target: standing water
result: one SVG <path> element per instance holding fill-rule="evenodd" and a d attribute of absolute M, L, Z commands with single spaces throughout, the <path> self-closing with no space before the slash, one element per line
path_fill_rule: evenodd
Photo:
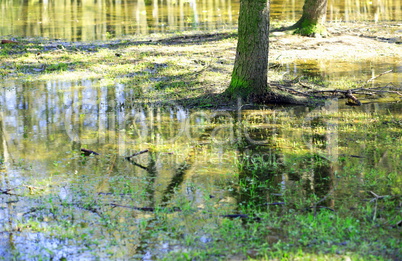
<path fill-rule="evenodd" d="M 0 25 L 0 35 L 8 35 L 12 37 L 44 37 L 52 39 L 63 39 L 69 41 L 81 41 L 104 40 L 115 37 L 138 34 L 142 35 L 153 34 L 179 33 L 185 31 L 197 31 L 208 32 L 236 28 L 239 9 L 239 0 L 170 0 L 162 1 L 154 0 L 96 1 L 95 5 L 92 1 L 36 1 L 8 0 L 0 2 L 0 11 L 2 19 Z M 328 20 L 336 22 L 371 21 L 379 22 L 384 21 L 396 21 L 402 17 L 401 0 L 383 1 L 334 1 L 328 0 Z M 297 20 L 301 13 L 303 1 L 288 0 L 284 1 L 271 1 L 271 17 L 273 22 L 287 22 Z"/>
<path fill-rule="evenodd" d="M 49 80 L 26 81 L 18 79 L 1 79 L 0 102 L 0 221 L 0 256 L 6 260 L 127 260 L 158 260 L 182 252 L 184 258 L 195 249 L 210 250 L 208 257 L 200 256 L 200 260 L 226 259 L 215 252 L 213 246 L 226 247 L 227 259 L 235 259 L 231 243 L 216 236 L 217 231 L 226 227 L 229 235 L 239 226 L 252 226 L 247 223 L 225 222 L 226 218 L 249 218 L 252 213 L 315 212 L 319 208 L 336 212 L 343 207 L 350 212 L 367 205 L 367 216 L 360 219 L 379 220 L 379 226 L 389 227 L 397 222 L 400 215 L 386 216 L 386 206 L 370 209 L 368 191 L 378 195 L 377 199 L 392 200 L 401 194 L 402 148 L 402 106 L 401 102 L 379 103 L 368 99 L 361 107 L 346 107 L 343 101 L 334 100 L 318 108 L 267 106 L 256 107 L 239 102 L 236 108 L 229 110 L 188 109 L 173 102 L 161 104 L 136 102 L 139 94 L 131 86 L 121 83 L 106 85 L 101 79 Z M 130 35 L 175 34 L 183 31 L 212 32 L 236 27 L 239 1 L 137 1 L 38 1 L 1 1 L 2 20 L 0 35 L 11 37 L 41 37 L 71 41 L 94 41 Z M 288 76 L 324 79 L 356 80 L 355 75 L 375 76 L 391 68 L 394 72 L 381 78 L 381 84 L 401 85 L 401 65 L 398 59 L 388 58 L 371 61 L 348 63 L 302 59 L 292 63 L 277 62 Z M 328 18 L 332 22 L 353 21 L 392 22 L 402 17 L 400 1 L 365 1 L 343 2 L 329 1 Z M 271 1 L 272 21 L 295 21 L 301 14 L 302 3 L 295 1 Z M 355 236 L 352 223 L 343 231 L 348 237 L 339 242 L 324 241 L 323 245 L 340 246 L 348 245 Z M 259 227 L 249 235 L 235 235 L 242 245 L 253 241 L 259 231 L 268 227 Z M 298 242 L 289 240 L 287 247 L 321 244 L 318 240 L 305 243 L 301 237 Z M 170 65 L 162 64 L 146 73 L 152 74 Z M 82 155 L 82 147 L 98 154 Z M 269 238 L 264 238 L 263 247 L 268 250 Z M 10 61 L 2 61 L 2 68 L 9 66 Z M 313 227 L 311 219 L 305 226 Z"/>

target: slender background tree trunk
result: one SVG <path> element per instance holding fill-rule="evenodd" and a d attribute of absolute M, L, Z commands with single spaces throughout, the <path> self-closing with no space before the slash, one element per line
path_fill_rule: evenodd
<path fill-rule="evenodd" d="M 303 8 L 303 13 L 301 19 L 292 27 L 297 28 L 296 33 L 303 35 L 310 36 L 314 36 L 319 35 L 326 36 L 327 34 L 325 27 L 325 23 L 327 6 L 327 0 L 305 0 Z"/>
<path fill-rule="evenodd" d="M 240 10 L 238 28 L 238 39 L 235 62 L 230 85 L 226 91 L 226 93 L 233 97 L 238 97 L 247 98 L 252 94 L 257 95 L 269 92 L 267 80 L 269 29 L 269 0 L 241 0 L 240 5 Z"/>

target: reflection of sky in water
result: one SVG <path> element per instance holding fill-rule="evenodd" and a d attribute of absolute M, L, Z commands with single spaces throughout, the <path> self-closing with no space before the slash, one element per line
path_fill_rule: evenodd
<path fill-rule="evenodd" d="M 180 108 L 177 112 L 177 118 L 180 122 L 181 121 L 185 120 L 188 116 L 186 112 L 183 108 Z"/>
<path fill-rule="evenodd" d="M 67 139 L 77 140 L 80 135 L 103 135 L 108 131 L 114 132 L 134 128 L 140 128 L 140 133 L 149 133 L 152 128 L 156 128 L 150 120 L 174 124 L 179 128 L 188 119 L 195 124 L 202 124 L 207 122 L 211 119 L 210 112 L 198 111 L 191 113 L 182 107 L 178 106 L 171 101 L 162 106 L 157 104 L 142 107 L 135 104 L 135 95 L 131 87 L 120 84 L 110 87 L 99 87 L 99 80 L 80 80 L 78 81 L 59 81 L 35 82 L 30 86 L 26 83 L 22 85 L 14 82 L 7 82 L 6 86 L 16 86 L 12 88 L 3 89 L 0 96 L 1 108 L 4 125 L 9 130 L 9 135 L 14 139 L 21 138 L 23 134 L 32 132 L 47 136 L 56 131 Z M 303 60 L 298 63 L 290 64 L 286 67 L 289 73 L 305 75 L 311 73 L 330 80 L 351 77 L 353 81 L 358 81 L 355 76 L 359 74 L 362 79 L 366 80 L 375 75 L 391 68 L 395 71 L 376 79 L 376 83 L 393 83 L 396 87 L 402 83 L 401 74 L 402 68 L 400 61 L 351 63 L 339 64 L 334 68 L 330 65 L 323 65 L 319 62 Z M 164 119 L 157 119 L 156 114 Z"/>
<path fill-rule="evenodd" d="M 46 146 L 50 146 L 59 153 L 70 150 L 70 144 L 76 142 L 92 146 L 102 146 L 106 144 L 118 145 L 117 143 L 126 141 L 133 144 L 140 144 L 148 142 L 153 139 L 152 135 L 158 138 L 159 143 L 169 142 L 184 135 L 189 114 L 187 110 L 173 103 L 161 104 L 149 104 L 145 106 L 136 105 L 130 94 L 132 89 L 121 84 L 110 87 L 99 87 L 98 81 L 83 80 L 68 82 L 57 81 L 35 82 L 31 86 L 15 84 L 15 88 L 4 89 L 0 96 L 3 127 L 7 137 L 18 148 L 28 140 L 34 148 L 36 143 Z M 126 154 L 125 146 L 120 146 L 119 150 Z M 195 115 L 194 119 L 198 122 L 200 115 Z"/>
<path fill-rule="evenodd" d="M 138 142 L 149 139 L 148 135 L 155 132 L 165 137 L 170 137 L 175 133 L 182 133 L 185 124 L 195 124 L 191 128 L 197 129 L 197 125 L 208 124 L 215 116 L 220 115 L 206 110 L 191 112 L 173 103 L 168 103 L 164 105 L 157 104 L 142 106 L 136 105 L 130 94 L 131 88 L 121 84 L 111 87 L 99 87 L 97 81 L 82 80 L 84 81 L 69 82 L 53 81 L 32 83 L 32 87 L 26 85 L 22 86 L 17 84 L 15 88 L 4 89 L 0 95 L 2 121 L 9 138 L 19 143 L 26 138 L 41 139 L 46 143 L 49 136 L 58 135 L 59 147 L 63 142 L 78 141 L 82 138 L 107 136 L 122 131 L 126 131 L 131 134 L 130 139 L 138 139 Z M 385 104 L 379 107 L 395 109 Z M 106 140 L 97 141 L 103 144 Z M 224 118 L 229 119 L 229 115 Z"/>
<path fill-rule="evenodd" d="M 75 140 L 79 132 L 84 133 L 89 131 L 98 132 L 124 130 L 134 123 L 136 127 L 142 127 L 146 133 L 150 127 L 150 117 L 158 111 L 170 122 L 177 123 L 185 121 L 189 114 L 185 109 L 174 104 L 168 104 L 161 107 L 157 105 L 146 107 L 137 107 L 130 98 L 130 89 L 121 84 L 111 87 L 98 87 L 96 82 L 84 80 L 75 82 L 62 82 L 58 81 L 38 82 L 31 84 L 38 89 L 33 90 L 24 86 L 17 86 L 12 89 L 4 89 L 1 96 L 3 120 L 6 128 L 17 128 L 17 132 L 12 131 L 12 135 L 20 135 L 31 132 L 49 134 L 49 130 L 60 132 L 72 132 Z M 125 107 L 126 102 L 129 106 Z"/>

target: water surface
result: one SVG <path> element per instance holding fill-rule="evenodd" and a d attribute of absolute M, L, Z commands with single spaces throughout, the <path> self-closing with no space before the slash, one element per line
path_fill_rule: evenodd
<path fill-rule="evenodd" d="M 139 35 L 173 33 L 177 33 L 185 31 L 208 32 L 236 28 L 239 9 L 239 0 L 168 0 L 164 1 L 154 0 L 98 1 L 94 3 L 90 1 L 26 1 L 21 0 L 15 1 L 8 0 L 0 2 L 0 10 L 2 18 L 0 25 L 0 35 L 14 37 L 45 37 L 53 39 L 61 39 L 71 41 L 82 41 L 103 40 L 113 37 L 121 37 L 125 35 Z M 328 4 L 328 21 L 334 22 L 365 21 L 397 21 L 402 15 L 402 5 L 400 0 L 384 1 L 335 1 L 330 0 Z M 271 17 L 273 22 L 288 22 L 296 21 L 301 14 L 303 1 L 286 0 L 288 1 L 271 1 Z"/>
<path fill-rule="evenodd" d="M 44 257 L 93 258 L 161 257 L 166 253 L 179 247 L 150 238 L 144 238 L 142 230 L 153 226 L 152 212 L 133 210 L 129 208 L 182 208 L 187 206 L 207 214 L 212 203 L 219 205 L 219 213 L 234 214 L 249 204 L 265 208 L 270 204 L 283 203 L 280 195 L 284 193 L 313 193 L 321 198 L 337 186 L 337 195 L 323 205 L 335 209 L 343 204 L 342 197 L 351 193 L 350 186 L 355 183 L 350 176 L 343 176 L 343 169 L 361 165 L 361 173 L 354 179 L 368 179 L 370 171 L 387 174 L 392 179 L 401 169 L 400 155 L 393 153 L 392 139 L 401 140 L 402 135 L 397 126 L 402 122 L 402 103 L 368 104 L 353 109 L 335 100 L 322 107 L 312 109 L 301 107 L 263 107 L 258 109 L 244 105 L 233 111 L 189 110 L 172 103 L 164 105 L 132 103 L 131 91 L 123 85 L 112 87 L 99 87 L 96 82 L 81 80 L 72 82 L 59 81 L 37 82 L 31 85 L 8 81 L 0 94 L 1 122 L 1 189 L 10 193 L 2 194 L 0 212 L 2 236 L 0 251 L 5 256 L 19 256 L 25 259 Z M 358 130 L 372 117 L 378 119 L 378 115 L 392 115 L 378 123 L 389 130 L 383 138 Z M 88 148 L 101 154 L 87 157 L 80 155 L 80 148 Z M 400 188 L 397 182 L 388 188 L 377 187 L 378 192 L 388 189 L 396 193 Z M 269 190 L 252 189 L 254 184 L 271 184 Z M 127 161 L 126 157 L 145 149 L 150 150 Z M 16 230 L 20 223 L 38 228 Z M 110 220 L 117 223 L 111 228 L 105 222 Z M 39 232 L 49 226 L 49 234 Z M 353 117 L 352 123 L 343 123 L 349 117 Z M 146 222 L 146 228 L 137 222 Z M 21 196 L 29 192 L 31 197 Z M 320 163 L 325 159 L 329 164 Z M 63 232 L 56 236 L 58 229 Z M 66 219 L 64 224 L 59 217 Z"/>
<path fill-rule="evenodd" d="M 322 203 L 323 207 L 334 209 L 359 205 L 366 197 L 359 192 L 367 189 L 366 184 L 375 184 L 370 188 L 379 194 L 400 194 L 401 148 L 402 104 L 398 98 L 386 103 L 366 99 L 361 107 L 347 107 L 343 101 L 334 100 L 320 108 L 270 106 L 254 107 L 240 103 L 236 110 L 190 110 L 174 103 L 158 104 L 136 102 L 137 93 L 131 88 L 122 84 L 104 86 L 97 80 L 56 80 L 27 82 L 0 80 L 0 169 L 1 173 L 0 222 L 1 239 L 0 252 L 5 259 L 113 259 L 136 258 L 146 260 L 162 258 L 167 252 L 186 249 L 167 235 L 152 237 L 152 230 L 159 231 L 158 218 L 177 220 L 177 227 L 192 223 L 204 243 L 211 241 L 211 237 L 202 234 L 202 227 L 219 223 L 204 224 L 213 209 L 217 215 L 241 213 L 246 205 L 272 211 L 270 204 L 282 205 L 284 195 L 292 195 L 301 201 L 312 195 L 321 199 L 336 189 L 334 196 Z M 129 34 L 173 33 L 184 31 L 212 31 L 236 27 L 238 1 L 195 1 L 129 1 L 89 3 L 85 1 L 60 2 L 54 1 L 1 1 L 0 6 L 3 17 L 0 34 L 15 37 L 37 36 L 70 40 L 96 40 Z M 320 81 L 340 79 L 354 81 L 363 81 L 390 69 L 395 71 L 376 80 L 375 85 L 401 85 L 401 62 L 392 58 L 344 64 L 340 62 L 305 60 L 283 65 L 283 72 L 290 75 L 315 78 Z M 393 21 L 401 17 L 401 1 L 371 2 L 330 2 L 328 14 L 331 21 Z M 271 1 L 273 20 L 298 20 L 302 3 L 294 1 Z M 101 154 L 88 156 L 81 155 L 80 148 L 86 148 Z M 127 156 L 146 149 L 147 152 L 127 160 Z M 195 233 L 187 230 L 183 235 Z"/>

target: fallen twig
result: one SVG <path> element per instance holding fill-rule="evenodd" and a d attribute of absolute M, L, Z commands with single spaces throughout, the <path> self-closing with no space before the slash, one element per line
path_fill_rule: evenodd
<path fill-rule="evenodd" d="M 110 203 L 110 206 L 115 207 L 119 207 L 126 208 L 134 210 L 144 211 L 149 212 L 154 212 L 158 209 L 163 210 L 169 212 L 179 212 L 183 211 L 181 209 L 177 207 L 169 208 L 161 208 L 145 207 L 141 207 L 131 206 L 123 205 L 112 203 Z"/>
<path fill-rule="evenodd" d="M 297 83 L 301 86 L 307 89 L 311 89 L 313 88 L 301 82 L 301 78 L 300 76 Z"/>
<path fill-rule="evenodd" d="M 345 94 L 345 96 L 348 100 L 346 104 L 346 105 L 357 106 L 361 106 L 361 102 L 353 95 L 351 90 L 348 90 Z"/>
<path fill-rule="evenodd" d="M 9 192 L 13 189 L 3 189 L 5 190 L 0 189 L 0 194 L 11 195 L 18 195 L 13 193 Z"/>
<path fill-rule="evenodd" d="M 126 157 L 125 159 L 135 166 L 136 166 L 147 171 L 149 171 L 148 167 L 143 166 L 137 163 L 132 160 L 130 159 L 132 158 Z"/>
<path fill-rule="evenodd" d="M 348 98 L 347 106 L 348 105 L 358 106 L 362 104 L 354 94 L 374 95 L 378 93 L 392 93 L 397 95 L 402 96 L 402 88 L 390 87 L 391 86 L 366 88 L 365 86 L 370 82 L 378 78 L 383 75 L 393 72 L 393 70 L 389 70 L 372 77 L 366 81 L 363 85 L 357 88 L 346 90 L 330 89 L 332 90 L 318 90 L 306 85 L 300 81 L 300 78 L 295 78 L 298 80 L 297 82 L 301 87 L 310 90 L 304 91 L 295 88 L 291 88 L 292 84 L 290 84 L 296 80 L 294 79 L 288 82 L 289 83 L 284 85 L 278 84 L 271 84 L 280 90 L 281 90 L 295 94 L 313 98 Z"/>
<path fill-rule="evenodd" d="M 28 188 L 30 192 L 30 194 L 33 194 L 35 190 L 45 190 L 44 188 L 38 187 L 27 185 L 23 185 L 23 186 Z"/>
<path fill-rule="evenodd" d="M 82 154 L 85 156 L 90 156 L 91 154 L 95 155 L 99 155 L 100 154 L 94 151 L 82 148 L 81 147 L 81 152 L 83 152 Z"/>
<path fill-rule="evenodd" d="M 19 42 L 10 40 L 4 40 L 6 39 L 2 40 L 1 39 L 1 44 L 19 44 Z"/>
<path fill-rule="evenodd" d="M 370 191 L 368 192 L 374 196 L 375 197 L 371 200 L 369 201 L 372 202 L 374 201 L 375 203 L 374 211 L 373 216 L 373 223 L 375 220 L 377 215 L 377 211 L 378 199 L 381 199 L 385 197 L 386 196 L 380 196 L 373 192 L 374 191 Z"/>
<path fill-rule="evenodd" d="M 120 207 L 135 210 L 147 212 L 155 212 L 156 210 L 160 210 L 165 211 L 170 213 L 175 212 L 180 212 L 182 211 L 181 208 L 177 207 L 169 208 L 162 208 L 144 207 L 140 207 L 123 205 L 112 203 L 110 203 L 110 206 L 115 207 Z M 236 219 L 236 218 L 245 219 L 251 218 L 251 216 L 244 214 L 228 214 L 224 215 L 220 215 L 219 217 L 225 218 Z M 261 218 L 255 217 L 254 216 L 253 220 L 259 221 L 260 219 Z"/>
<path fill-rule="evenodd" d="M 322 208 L 323 208 L 322 206 L 318 206 L 318 204 L 324 201 L 329 197 L 332 195 L 335 190 L 335 187 L 333 187 L 323 198 L 313 204 L 314 205 L 309 208 L 312 208 L 314 211 L 314 217 L 316 217 L 317 213 L 317 207 Z M 326 207 L 326 209 L 330 209 L 332 211 L 336 211 L 334 210 Z"/>
<path fill-rule="evenodd" d="M 277 88 L 288 92 L 291 91 L 289 92 L 293 92 L 300 95 L 308 97 L 311 97 L 311 95 L 305 92 L 303 92 L 296 90 L 292 88 L 287 87 L 278 85 L 276 85 Z"/>
<path fill-rule="evenodd" d="M 145 150 L 143 150 L 135 153 L 130 156 L 124 157 L 127 159 L 129 159 L 133 157 L 141 154 L 146 153 L 150 150 L 147 149 Z"/>
<path fill-rule="evenodd" d="M 371 202 L 375 202 L 373 201 L 380 199 L 382 199 L 386 196 L 380 196 L 373 192 L 374 191 L 371 191 L 367 192 L 371 194 L 375 197 L 371 200 L 369 201 Z"/>
<path fill-rule="evenodd" d="M 379 74 L 373 77 L 366 81 L 366 83 L 368 83 L 381 76 L 385 74 L 387 74 L 393 72 L 392 68 L 391 70 L 389 70 L 385 72 Z"/>

